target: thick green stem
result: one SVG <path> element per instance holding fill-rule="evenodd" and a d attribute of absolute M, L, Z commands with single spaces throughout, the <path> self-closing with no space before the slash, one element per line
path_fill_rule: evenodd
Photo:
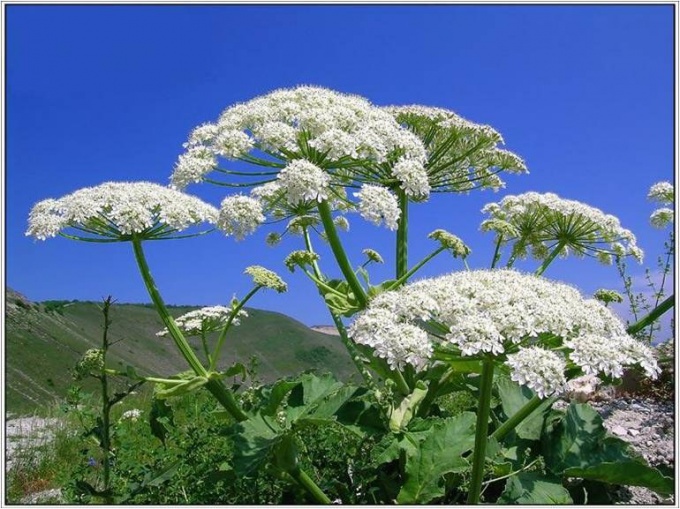
<path fill-rule="evenodd" d="M 565 246 L 565 241 L 560 241 L 557 245 L 544 261 L 540 267 L 536 270 L 535 275 L 542 275 L 543 273 L 552 262 L 559 254 Z"/>
<path fill-rule="evenodd" d="M 396 279 L 400 279 L 407 273 L 408 269 L 408 207 L 409 201 L 404 190 L 398 189 L 397 194 L 401 213 L 398 222 L 398 226 L 396 238 Z"/>
<path fill-rule="evenodd" d="M 256 286 L 248 293 L 244 299 L 240 301 L 238 305 L 233 310 L 219 336 L 216 345 L 210 364 L 210 371 L 215 371 L 216 367 L 227 333 L 230 327 L 238 313 L 245 305 L 248 300 L 262 287 L 260 286 Z"/>
<path fill-rule="evenodd" d="M 488 424 L 490 413 L 490 406 L 493 382 L 494 362 L 492 359 L 486 359 L 483 363 L 480 385 L 480 395 L 477 413 L 475 440 L 473 455 L 473 463 L 467 504 L 479 504 L 481 489 L 483 479 L 486 456 L 486 451 L 488 440 Z"/>
<path fill-rule="evenodd" d="M 543 400 L 537 396 L 535 396 L 530 400 L 504 423 L 492 433 L 491 437 L 499 441 L 503 440 L 503 438 L 515 428 L 543 403 Z"/>
<path fill-rule="evenodd" d="M 110 491 L 111 449 L 110 413 L 112 404 L 109 398 L 108 387 L 108 376 L 103 372 L 99 378 L 101 383 L 102 413 L 101 447 L 104 454 L 102 463 L 103 471 L 103 498 L 106 504 L 110 504 L 113 500 Z M 108 336 L 108 332 L 111 322 L 109 318 L 109 311 L 112 300 L 110 296 L 103 302 L 102 312 L 104 317 L 104 321 L 102 341 L 102 352 L 103 366 L 106 366 L 107 353 L 109 347 Z"/>
<path fill-rule="evenodd" d="M 627 328 L 627 332 L 632 335 L 642 330 L 651 324 L 674 306 L 674 294 L 666 299 L 646 316 L 634 324 Z"/>
<path fill-rule="evenodd" d="M 329 505 L 333 503 L 328 496 L 324 494 L 317 484 L 301 469 L 297 469 L 287 473 L 293 478 L 311 494 L 318 503 L 325 505 Z"/>
<path fill-rule="evenodd" d="M 141 238 L 133 237 L 132 242 L 136 260 L 145 285 L 153 303 L 162 321 L 176 345 L 195 373 L 200 376 L 207 376 L 207 372 L 196 356 L 184 337 L 169 312 L 157 288 L 151 273 L 143 251 Z"/>
<path fill-rule="evenodd" d="M 367 296 L 356 275 L 349 261 L 343 248 L 332 218 L 330 207 L 327 201 L 325 200 L 318 204 L 319 213 L 332 251 L 340 268 L 362 309 L 367 305 Z"/>
<path fill-rule="evenodd" d="M 132 242 L 137 263 L 148 292 L 163 323 L 166 327 L 178 348 L 196 374 L 200 376 L 208 377 L 208 373 L 191 349 L 169 312 L 157 288 L 150 272 L 149 267 L 143 252 L 141 239 L 134 236 Z M 212 379 L 205 386 L 230 414 L 239 422 L 247 419 L 246 414 L 240 409 L 233 396 L 219 381 Z"/>

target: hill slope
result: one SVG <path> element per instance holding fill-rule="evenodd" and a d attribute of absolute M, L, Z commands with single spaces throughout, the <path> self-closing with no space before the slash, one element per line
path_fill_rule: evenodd
<path fill-rule="evenodd" d="M 26 413 L 64 396 L 72 381 L 68 371 L 87 349 L 100 347 L 103 318 L 97 302 L 53 301 L 33 303 L 14 291 L 7 289 L 5 323 L 5 383 L 6 411 L 14 413 Z M 246 363 L 253 354 L 259 359 L 259 379 L 269 381 L 309 369 L 332 372 L 343 379 L 355 372 L 352 363 L 338 338 L 316 332 L 289 317 L 278 313 L 248 308 L 249 317 L 242 320 L 240 326 L 231 329 L 223 351 L 221 368 L 237 360 Z M 110 348 L 108 365 L 112 367 L 130 365 L 142 373 L 170 376 L 189 368 L 170 339 L 155 336 L 162 326 L 155 310 L 148 304 L 113 304 L 110 316 L 112 323 L 109 334 Z M 176 317 L 196 308 L 187 306 L 171 307 L 171 313 Z M 192 339 L 198 357 L 203 357 L 198 339 Z"/>

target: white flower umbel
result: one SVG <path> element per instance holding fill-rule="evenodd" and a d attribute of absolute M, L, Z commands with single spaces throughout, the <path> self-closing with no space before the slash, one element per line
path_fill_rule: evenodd
<path fill-rule="evenodd" d="M 124 412 L 121 416 L 120 420 L 128 420 L 132 422 L 136 422 L 141 416 L 143 412 L 142 410 L 138 409 L 132 409 Z"/>
<path fill-rule="evenodd" d="M 648 195 L 648 199 L 652 200 L 664 205 L 669 205 L 674 203 L 674 188 L 672 184 L 668 182 L 660 182 L 653 185 L 650 189 Z M 657 209 L 651 214 L 650 219 L 651 224 L 657 228 L 664 228 L 668 225 L 674 223 L 674 210 L 667 207 L 662 207 Z"/>
<path fill-rule="evenodd" d="M 59 234 L 79 240 L 100 240 L 104 241 L 129 240 L 133 234 L 146 239 L 174 238 L 178 232 L 205 222 L 213 225 L 217 220 L 218 210 L 198 198 L 170 188 L 147 182 L 108 182 L 95 187 L 81 189 L 57 200 L 49 199 L 35 204 L 29 216 L 29 227 L 26 234 L 42 240 Z M 63 232 L 69 229 L 75 233 L 69 234 Z"/>
<path fill-rule="evenodd" d="M 523 160 L 513 153 L 498 147 L 504 143 L 501 135 L 490 126 L 473 123 L 446 109 L 413 105 L 411 106 L 393 106 L 385 108 L 398 122 L 412 131 L 423 141 L 428 153 L 428 160 L 426 166 L 426 177 L 431 188 L 448 192 L 467 192 L 476 188 L 497 190 L 505 185 L 497 174 L 502 171 L 513 173 L 527 173 L 527 168 Z M 395 164 L 394 173 L 397 177 L 400 172 Z M 406 180 L 400 178 L 405 185 Z"/>
<path fill-rule="evenodd" d="M 379 225 L 384 222 L 385 226 L 393 231 L 398 228 L 398 220 L 401 214 L 396 196 L 387 189 L 383 187 L 367 184 L 362 187 L 360 191 L 353 195 L 359 199 L 358 208 L 361 216 L 365 219 Z"/>
<path fill-rule="evenodd" d="M 203 307 L 203 308 L 189 312 L 175 319 L 176 326 L 184 333 L 189 336 L 198 336 L 216 331 L 220 331 L 224 328 L 233 312 L 232 308 L 221 306 Z M 240 325 L 240 319 L 249 316 L 245 310 L 239 310 L 231 323 L 233 325 Z M 167 329 L 163 329 L 155 335 L 161 337 L 166 337 L 170 335 Z"/>
<path fill-rule="evenodd" d="M 561 245 L 560 255 L 564 256 L 570 252 L 579 256 L 586 255 L 595 256 L 602 262 L 611 263 L 611 255 L 631 255 L 641 262 L 643 254 L 632 232 L 621 227 L 619 220 L 615 216 L 606 214 L 598 209 L 577 201 L 564 199 L 552 193 L 543 193 L 530 192 L 519 195 L 506 196 L 498 203 L 492 203 L 485 206 L 481 211 L 491 216 L 481 224 L 482 231 L 495 231 L 497 235 L 502 235 L 502 243 L 514 242 L 514 255 L 523 257 L 528 249 L 538 259 L 546 259 L 553 249 Z M 507 227 L 508 223 L 516 232 L 516 236 L 510 236 L 512 229 Z"/>
<path fill-rule="evenodd" d="M 416 176 L 418 171 L 422 172 L 426 157 L 425 147 L 416 135 L 399 125 L 392 115 L 361 97 L 312 86 L 303 86 L 295 88 L 278 90 L 226 109 L 215 124 L 206 124 L 194 130 L 185 146 L 187 150 L 181 157 L 170 180 L 179 187 L 204 178 L 215 169 L 224 176 L 239 173 L 217 168 L 217 159 L 212 166 L 208 163 L 213 155 L 240 160 L 249 164 L 266 168 L 266 172 L 258 171 L 252 173 L 253 178 L 272 177 L 294 160 L 305 159 L 326 170 L 332 169 L 338 176 L 338 182 L 388 177 L 380 167 L 387 162 L 398 164 L 403 160 L 411 161 L 404 170 L 408 177 L 403 183 L 405 188 L 426 196 L 427 192 Z"/>
<path fill-rule="evenodd" d="M 299 159 L 291 162 L 278 174 L 278 182 L 280 186 L 286 194 L 288 202 L 295 205 L 301 202 L 310 201 L 315 201 L 320 202 L 328 198 L 330 176 L 320 168 L 312 163 L 303 159 Z"/>
<path fill-rule="evenodd" d="M 554 350 L 566 347 L 570 349 L 569 359 L 586 374 L 603 373 L 619 377 L 624 367 L 639 364 L 652 377 L 658 369 L 651 351 L 626 334 L 625 327 L 613 313 L 595 299 L 585 299 L 574 287 L 512 270 L 478 270 L 456 273 L 413 283 L 395 291 L 384 292 L 372 299 L 367 310 L 358 317 L 350 329 L 353 341 L 372 347 L 376 355 L 397 364 L 408 362 L 395 335 L 402 326 L 420 327 L 425 336 L 419 336 L 419 341 L 428 341 L 430 348 L 419 342 L 418 369 L 427 365 L 422 361 L 426 352 L 440 351 L 465 357 L 493 356 L 502 361 L 512 359 L 508 364 L 516 370 L 513 376 L 524 380 L 533 389 L 549 395 L 563 385 L 563 377 L 555 375 L 558 364 L 555 355 L 536 351 L 533 378 L 527 374 L 530 353 L 521 353 L 522 349 L 538 348 Z M 409 338 L 416 337 L 409 331 Z"/>
<path fill-rule="evenodd" d="M 233 235 L 240 240 L 246 236 L 254 232 L 261 223 L 265 221 L 262 205 L 260 201 L 252 197 L 241 195 L 233 195 L 227 197 L 222 201 L 217 225 L 227 236 Z"/>
<path fill-rule="evenodd" d="M 521 385 L 525 385 L 535 392 L 539 398 L 543 398 L 564 392 L 567 382 L 564 373 L 566 367 L 564 357 L 554 352 L 535 346 L 521 349 L 516 353 L 509 355 L 505 363 L 512 368 L 511 379 L 517 382 Z"/>

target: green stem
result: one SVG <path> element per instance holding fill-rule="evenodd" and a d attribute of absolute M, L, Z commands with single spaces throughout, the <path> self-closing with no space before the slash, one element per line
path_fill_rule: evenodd
<path fill-rule="evenodd" d="M 500 441 L 535 410 L 542 404 L 543 400 L 537 396 L 535 396 L 530 400 L 503 424 L 492 433 L 491 437 L 499 441 Z"/>
<path fill-rule="evenodd" d="M 367 297 L 364 290 L 352 268 L 350 263 L 343 248 L 332 218 L 330 207 L 326 199 L 318 204 L 319 213 L 332 251 L 340 268 L 361 308 L 365 308 L 367 304 Z"/>
<path fill-rule="evenodd" d="M 489 268 L 494 269 L 497 263 L 500 259 L 500 247 L 503 239 L 503 235 L 499 235 L 496 244 L 491 266 L 492 267 Z"/>
<path fill-rule="evenodd" d="M 638 332 L 651 324 L 674 306 L 674 294 L 672 294 L 646 316 L 634 324 L 627 328 L 627 332 L 632 335 Z"/>
<path fill-rule="evenodd" d="M 206 356 L 206 360 L 209 365 L 212 364 L 211 358 L 208 346 L 206 337 L 205 330 L 201 329 L 201 340 L 204 352 Z"/>
<path fill-rule="evenodd" d="M 493 359 L 486 359 L 483 363 L 480 385 L 480 395 L 477 416 L 472 471 L 467 503 L 472 504 L 479 504 L 482 483 L 483 479 L 486 456 L 486 451 L 488 440 L 488 424 L 490 413 L 490 405 L 493 381 L 494 363 Z"/>
<path fill-rule="evenodd" d="M 398 222 L 398 226 L 396 238 L 396 279 L 400 279 L 407 273 L 408 267 L 408 241 L 407 237 L 408 231 L 408 199 L 404 190 L 398 188 L 397 193 L 401 213 Z"/>
<path fill-rule="evenodd" d="M 565 246 L 566 242 L 560 241 L 553 250 L 544 261 L 540 267 L 536 270 L 535 275 L 542 275 L 543 273 L 552 262 L 559 254 Z"/>
<path fill-rule="evenodd" d="M 296 469 L 288 473 L 294 479 L 310 493 L 318 503 L 325 505 L 329 505 L 333 503 L 328 496 L 324 494 L 317 484 L 301 469 Z"/>
<path fill-rule="evenodd" d="M 112 405 L 109 398 L 108 387 L 108 377 L 106 373 L 102 373 L 100 378 L 102 396 L 102 428 L 101 432 L 102 436 L 101 444 L 104 454 L 102 465 L 103 467 L 103 493 L 104 491 L 103 499 L 106 504 L 110 504 L 113 500 L 109 491 L 110 487 L 111 438 L 110 421 L 110 413 Z M 102 353 L 103 365 L 105 366 L 109 346 L 108 337 L 108 332 L 111 322 L 109 318 L 109 311 L 112 300 L 109 296 L 103 303 L 102 312 L 104 317 L 104 321 L 102 341 Z"/>
<path fill-rule="evenodd" d="M 397 288 L 407 281 L 410 277 L 429 261 L 437 255 L 446 249 L 445 247 L 440 247 L 424 258 L 417 264 L 404 274 L 396 281 L 391 285 L 390 285 L 389 289 L 393 289 Z"/>
<path fill-rule="evenodd" d="M 228 331 L 239 311 L 244 307 L 246 303 L 261 287 L 259 285 L 254 287 L 238 305 L 233 310 L 219 336 L 215 348 L 210 365 L 210 371 L 216 370 L 216 366 Z"/>
<path fill-rule="evenodd" d="M 197 375 L 208 377 L 208 373 L 193 352 L 169 312 L 157 288 L 150 272 L 149 267 L 143 252 L 141 239 L 135 236 L 132 240 L 136 260 L 148 292 L 162 321 L 182 354 Z M 246 420 L 247 416 L 239 407 L 234 397 L 219 381 L 212 379 L 205 386 L 230 414 L 238 421 Z"/>
<path fill-rule="evenodd" d="M 207 372 L 192 350 L 170 314 L 157 288 L 151 273 L 143 251 L 141 239 L 135 236 L 132 241 L 135 257 L 147 290 L 156 309 L 163 323 L 169 332 L 176 345 L 195 373 L 200 376 L 207 376 Z"/>

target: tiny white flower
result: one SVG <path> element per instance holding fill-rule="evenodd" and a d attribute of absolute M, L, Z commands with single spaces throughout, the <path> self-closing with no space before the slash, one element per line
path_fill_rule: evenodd
<path fill-rule="evenodd" d="M 364 184 L 360 191 L 353 195 L 359 199 L 358 208 L 361 216 L 377 225 L 384 223 L 389 229 L 394 230 L 398 227 L 398 220 L 401 214 L 396 196 L 387 189 L 383 187 L 368 184 Z"/>
<path fill-rule="evenodd" d="M 254 198 L 242 195 L 233 195 L 227 197 L 222 201 L 217 225 L 226 235 L 233 235 L 239 240 L 254 232 L 257 228 L 265 219 L 260 201 Z"/>

